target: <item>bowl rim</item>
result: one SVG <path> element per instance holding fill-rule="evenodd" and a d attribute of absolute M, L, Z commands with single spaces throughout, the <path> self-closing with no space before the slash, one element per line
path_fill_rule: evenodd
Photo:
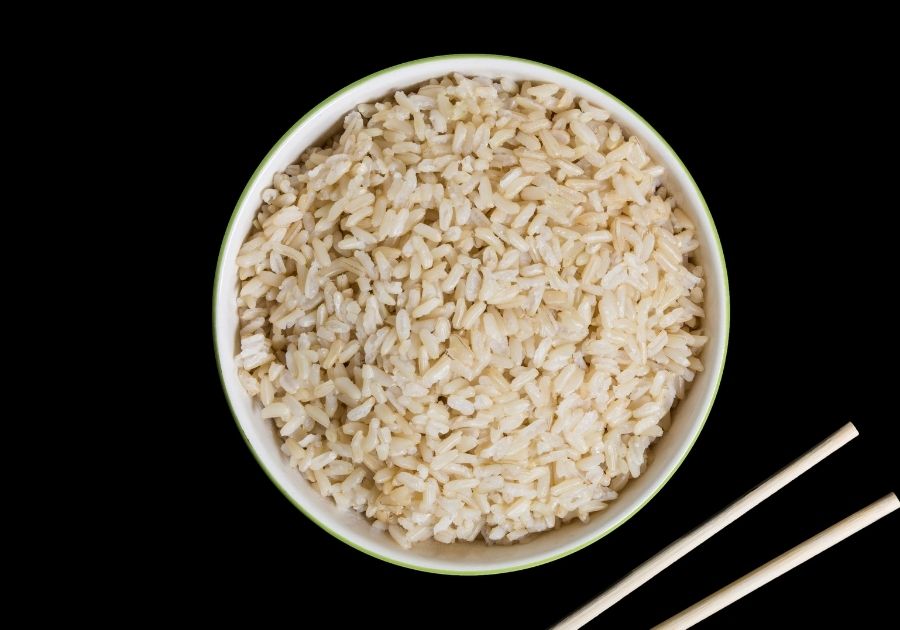
<path fill-rule="evenodd" d="M 448 54 L 421 58 L 382 69 L 353 82 L 330 95 L 307 112 L 284 133 L 263 158 L 249 179 L 237 201 L 225 231 L 219 253 L 213 282 L 212 319 L 213 344 L 219 379 L 233 419 L 244 442 L 268 478 L 301 513 L 327 533 L 346 544 L 370 556 L 397 566 L 429 573 L 452 575 L 490 575 L 518 571 L 549 563 L 574 553 L 604 538 L 633 517 L 665 486 L 686 459 L 704 427 L 716 399 L 726 363 L 730 329 L 730 291 L 726 264 L 720 237 L 707 203 L 689 170 L 675 151 L 655 128 L 631 107 L 603 88 L 579 76 L 551 65 L 520 57 L 492 54 Z M 489 59 L 513 61 L 539 67 L 559 73 L 602 93 L 628 111 L 646 127 L 672 156 L 684 172 L 706 215 L 722 270 L 724 309 L 722 356 L 707 406 L 702 412 L 702 417 L 682 456 L 638 505 L 590 539 L 574 546 L 565 548 L 554 555 L 518 565 L 476 570 L 460 570 L 417 565 L 379 554 L 341 535 L 312 515 L 276 479 L 261 456 L 252 445 L 246 434 L 233 404 L 226 385 L 218 341 L 216 316 L 225 250 L 232 234 L 237 216 L 250 190 L 270 160 L 287 141 L 305 122 L 345 93 L 373 79 L 400 69 L 435 61 Z"/>

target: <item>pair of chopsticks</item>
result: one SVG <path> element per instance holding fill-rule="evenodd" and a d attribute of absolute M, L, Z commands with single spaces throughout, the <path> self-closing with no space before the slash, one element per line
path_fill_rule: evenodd
<path fill-rule="evenodd" d="M 853 423 L 848 423 L 813 449 L 752 490 L 709 521 L 668 546 L 609 589 L 555 626 L 555 630 L 573 630 L 581 627 L 756 506 L 857 436 L 858 432 Z M 876 521 L 900 507 L 900 502 L 893 492 L 846 518 L 655 627 L 668 630 L 688 628 Z"/>

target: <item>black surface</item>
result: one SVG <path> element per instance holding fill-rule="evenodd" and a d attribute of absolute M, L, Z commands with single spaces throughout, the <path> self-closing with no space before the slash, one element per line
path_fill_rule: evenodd
<path fill-rule="evenodd" d="M 884 302 L 883 290 L 895 295 L 896 266 L 877 267 L 894 253 L 866 244 L 885 227 L 886 214 L 896 214 L 896 161 L 876 157 L 886 100 L 877 81 L 857 73 L 858 63 L 844 63 L 842 48 L 821 47 L 770 57 L 778 61 L 728 59 L 725 73 L 719 47 L 688 55 L 677 46 L 649 55 L 637 73 L 624 59 L 568 50 L 552 54 L 541 48 L 496 47 L 494 51 L 531 58 L 568 70 L 605 88 L 644 116 L 679 153 L 708 201 L 723 243 L 731 286 L 732 318 L 728 358 L 717 402 L 693 451 L 667 486 L 627 524 L 589 548 L 545 566 L 495 577 L 457 577 L 423 574 L 372 559 L 328 535 L 299 513 L 269 481 L 241 440 L 222 394 L 207 330 L 208 299 L 221 237 L 243 186 L 269 148 L 306 111 L 346 84 L 387 66 L 425 56 L 460 50 L 422 45 L 397 53 L 359 54 L 352 62 L 328 61 L 328 55 L 256 52 L 254 43 L 233 56 L 201 50 L 177 107 L 180 140 L 189 150 L 172 155 L 190 171 L 192 192 L 180 210 L 189 229 L 198 235 L 197 343 L 202 361 L 190 375 L 204 384 L 187 429 L 216 469 L 201 461 L 178 481 L 186 504 L 164 514 L 178 550 L 175 594 L 196 603 L 190 585 L 208 586 L 219 612 L 273 611 L 271 620 L 314 604 L 341 616 L 340 626 L 372 627 L 371 608 L 390 610 L 391 625 L 429 625 L 480 628 L 542 628 L 566 615 L 673 540 L 689 531 L 852 418 L 861 432 L 859 438 L 614 607 L 589 627 L 644 628 L 663 620 L 890 491 L 897 489 L 895 390 L 881 386 L 892 370 L 870 367 L 872 354 L 892 353 L 895 310 Z M 702 627 L 871 627 L 895 624 L 898 514 L 894 514 L 707 620 Z M 267 72 L 249 83 L 240 78 L 263 66 Z M 214 163 L 189 163 L 197 148 Z"/>

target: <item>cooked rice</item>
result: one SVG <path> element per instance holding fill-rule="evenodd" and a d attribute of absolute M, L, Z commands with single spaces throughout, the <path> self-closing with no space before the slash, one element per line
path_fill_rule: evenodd
<path fill-rule="evenodd" d="M 453 75 L 379 103 L 363 104 L 344 118 L 343 131 L 276 175 L 237 259 L 240 281 L 240 380 L 278 430 L 285 456 L 323 496 L 330 496 L 340 508 L 361 512 L 405 548 L 424 540 L 510 542 L 601 510 L 647 465 L 649 445 L 664 433 L 673 406 L 701 366 L 704 272 L 692 257 L 698 243 L 692 223 L 661 183 L 663 169 L 605 112 L 559 86 Z"/>

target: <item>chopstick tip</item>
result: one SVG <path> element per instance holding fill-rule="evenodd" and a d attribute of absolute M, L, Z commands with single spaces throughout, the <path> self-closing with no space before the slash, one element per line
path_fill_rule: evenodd
<path fill-rule="evenodd" d="M 847 431 L 852 437 L 856 437 L 859 435 L 859 431 L 855 426 L 852 421 L 845 424 L 842 430 Z"/>

